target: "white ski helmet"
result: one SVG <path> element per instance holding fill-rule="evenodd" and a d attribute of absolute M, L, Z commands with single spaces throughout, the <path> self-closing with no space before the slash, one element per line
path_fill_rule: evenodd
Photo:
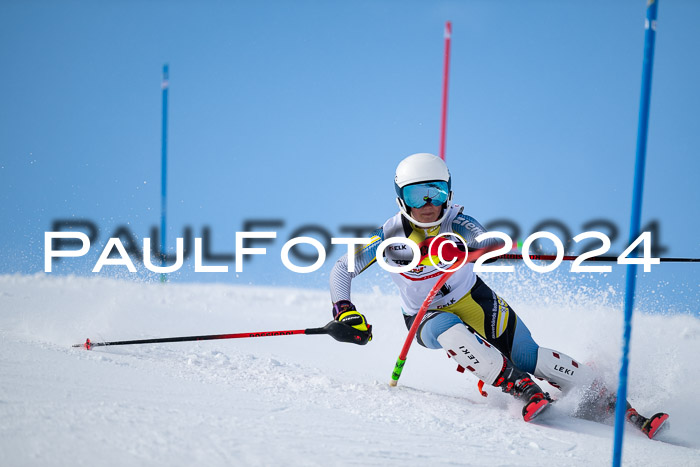
<path fill-rule="evenodd" d="M 444 161 L 435 155 L 427 153 L 418 153 L 407 157 L 401 161 L 397 167 L 395 177 L 395 188 L 397 195 L 397 203 L 403 216 L 417 226 L 425 228 L 440 225 L 447 212 L 447 207 L 452 198 L 450 173 Z M 442 202 L 442 210 L 440 218 L 433 222 L 425 223 L 419 222 L 409 214 L 411 202 L 406 200 L 408 193 L 403 189 L 411 185 L 429 186 L 431 190 L 436 190 L 440 193 L 436 199 Z M 438 206 L 431 196 L 423 196 L 423 205 L 429 201 Z M 428 182 L 436 182 L 434 185 Z"/>

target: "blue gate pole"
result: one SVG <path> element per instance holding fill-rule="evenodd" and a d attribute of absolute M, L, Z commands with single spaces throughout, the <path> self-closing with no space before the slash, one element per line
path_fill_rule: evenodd
<path fill-rule="evenodd" d="M 161 156 L 161 214 L 160 237 L 160 242 L 161 266 L 165 266 L 166 258 L 166 218 L 167 196 L 167 114 L 168 82 L 168 64 L 163 65 L 162 92 L 162 125 Z M 160 282 L 166 282 L 167 278 L 166 273 L 161 273 L 160 278 Z"/>
<path fill-rule="evenodd" d="M 645 25 L 645 39 L 642 82 L 638 127 L 633 195 L 631 214 L 629 245 L 640 235 L 641 212 L 646 154 L 651 86 L 658 0 L 648 0 Z M 629 349 L 636 282 L 637 264 L 628 264 L 626 272 L 626 285 L 624 309 L 624 323 L 623 342 L 615 418 L 615 433 L 612 466 L 617 467 L 621 466 L 622 447 L 625 421 L 628 379 Z"/>

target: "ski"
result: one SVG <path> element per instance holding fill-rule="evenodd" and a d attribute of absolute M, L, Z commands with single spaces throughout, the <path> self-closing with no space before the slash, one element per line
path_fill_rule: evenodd
<path fill-rule="evenodd" d="M 663 412 L 655 414 L 648 418 L 641 415 L 633 408 L 629 408 L 626 415 L 627 421 L 642 432 L 650 439 L 654 439 L 657 434 L 667 427 L 667 422 L 669 418 L 669 415 Z"/>
<path fill-rule="evenodd" d="M 537 417 L 548 408 L 550 407 L 553 401 L 546 392 L 543 397 L 539 397 L 540 395 L 536 395 L 523 407 L 522 412 L 523 419 L 525 422 L 529 422 L 533 420 Z"/>

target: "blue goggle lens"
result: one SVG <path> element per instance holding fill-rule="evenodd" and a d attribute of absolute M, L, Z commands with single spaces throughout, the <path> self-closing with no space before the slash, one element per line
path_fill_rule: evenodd
<path fill-rule="evenodd" d="M 424 206 L 429 202 L 435 206 L 439 206 L 443 204 L 447 201 L 449 195 L 449 191 L 447 182 L 441 181 L 423 183 L 405 186 L 403 189 L 403 199 L 407 206 L 414 208 L 420 208 Z"/>

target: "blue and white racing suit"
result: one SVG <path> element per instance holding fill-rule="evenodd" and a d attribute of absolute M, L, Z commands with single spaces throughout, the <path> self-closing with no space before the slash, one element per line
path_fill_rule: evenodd
<path fill-rule="evenodd" d="M 452 275 L 435 296 L 419 327 L 416 337 L 419 344 L 432 349 L 442 348 L 436 338 L 457 323 L 463 323 L 490 343 L 522 370 L 533 373 L 537 364 L 539 347 L 532 338 L 529 330 L 504 299 L 491 290 L 473 271 L 473 263 L 468 263 Z M 432 237 L 448 232 L 460 235 L 470 250 L 495 246 L 499 241 L 493 237 L 483 242 L 476 242 L 476 237 L 487 231 L 475 219 L 463 213 L 463 206 L 451 205 L 440 225 L 425 229 L 414 226 L 400 212 L 385 222 L 383 226 L 372 233 L 371 242 L 355 252 L 355 273 L 349 272 L 347 254 L 340 258 L 333 269 L 330 280 L 332 301 L 350 300 L 352 280 L 376 262 L 376 249 L 383 240 L 394 237 L 408 238 L 418 244 Z M 410 327 L 424 300 L 441 275 L 436 266 L 445 268 L 449 265 L 434 259 L 435 266 L 427 258 L 407 273 L 389 273 L 399 289 L 405 324 Z M 410 263 L 413 257 L 413 251 L 405 245 L 397 243 L 391 245 L 384 250 L 384 259 L 389 266 L 404 266 Z M 465 244 L 455 236 L 447 236 L 453 241 L 463 248 Z"/>

